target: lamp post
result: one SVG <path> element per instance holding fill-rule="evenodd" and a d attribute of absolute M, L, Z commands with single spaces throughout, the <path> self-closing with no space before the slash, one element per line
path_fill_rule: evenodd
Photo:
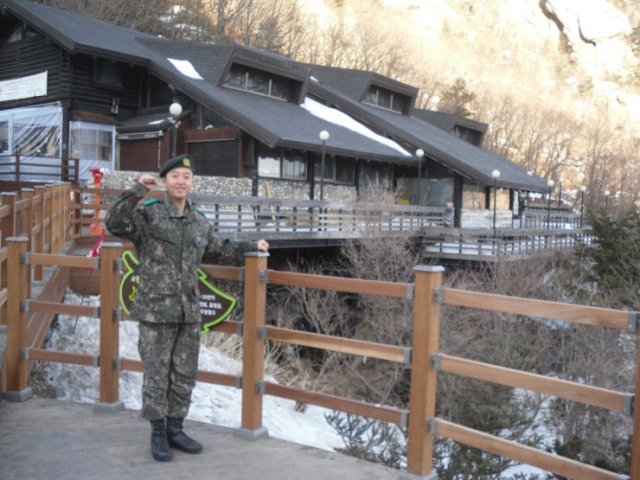
<path fill-rule="evenodd" d="M 587 186 L 583 185 L 580 187 L 581 197 L 580 224 L 580 228 L 583 228 L 583 224 L 584 204 L 584 194 L 586 190 L 586 187 Z"/>
<path fill-rule="evenodd" d="M 609 190 L 605 190 L 604 192 L 605 198 L 605 214 L 608 215 L 608 200 L 611 193 Z"/>
<path fill-rule="evenodd" d="M 547 224 L 547 228 L 550 228 L 550 221 L 551 201 L 551 195 L 553 187 L 555 182 L 552 180 L 548 180 L 547 184 L 549 188 L 548 201 L 548 213 Z"/>
<path fill-rule="evenodd" d="M 169 110 L 171 116 L 169 120 L 172 124 L 171 153 L 171 157 L 176 156 L 177 144 L 177 133 L 179 124 L 178 119 L 179 116 L 182 112 L 182 107 L 179 102 L 175 102 L 170 105 Z"/>
<path fill-rule="evenodd" d="M 494 181 L 494 194 L 493 217 L 493 222 L 494 238 L 496 235 L 496 222 L 497 200 L 497 180 L 500 176 L 500 171 L 496 169 L 492 171 L 491 175 Z"/>
<path fill-rule="evenodd" d="M 415 154 L 418 158 L 418 176 L 417 201 L 417 205 L 421 205 L 421 169 L 422 159 L 424 155 L 424 150 L 422 149 L 417 149 Z"/>
<path fill-rule="evenodd" d="M 562 204 L 562 193 L 563 179 L 561 176 L 559 179 L 559 193 L 558 202 L 558 206 L 559 208 Z"/>
<path fill-rule="evenodd" d="M 329 131 L 323 130 L 319 133 L 319 137 L 322 142 L 321 164 L 320 181 L 320 199 L 322 202 L 323 198 L 324 175 L 325 165 L 325 148 L 326 142 L 330 136 Z"/>

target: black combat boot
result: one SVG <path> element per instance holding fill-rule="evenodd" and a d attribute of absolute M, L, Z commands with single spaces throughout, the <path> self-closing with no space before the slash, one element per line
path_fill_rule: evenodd
<path fill-rule="evenodd" d="M 165 418 L 150 422 L 152 427 L 151 440 L 151 450 L 154 459 L 158 461 L 170 461 L 172 457 L 168 439 L 167 430 L 165 424 Z"/>
<path fill-rule="evenodd" d="M 195 454 L 202 452 L 204 446 L 199 442 L 192 439 L 183 432 L 183 418 L 173 417 L 167 417 L 167 427 L 168 441 L 170 446 L 186 453 Z"/>

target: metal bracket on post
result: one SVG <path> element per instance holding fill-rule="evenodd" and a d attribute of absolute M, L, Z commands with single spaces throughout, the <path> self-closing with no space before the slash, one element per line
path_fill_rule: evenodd
<path fill-rule="evenodd" d="M 268 269 L 266 269 L 260 271 L 259 278 L 261 283 L 268 284 L 269 282 L 269 273 Z"/>
<path fill-rule="evenodd" d="M 412 361 L 412 347 L 404 347 L 404 364 L 410 365 Z"/>
<path fill-rule="evenodd" d="M 122 312 L 122 308 L 120 307 L 119 307 L 113 310 L 113 320 L 119 322 L 121 322 L 123 318 Z"/>
<path fill-rule="evenodd" d="M 123 266 L 122 259 L 120 258 L 118 258 L 114 260 L 114 271 L 118 271 L 118 272 L 122 271 L 122 264 Z"/>
<path fill-rule="evenodd" d="M 635 395 L 633 394 L 626 394 L 625 396 L 624 394 L 622 401 L 623 401 L 623 405 L 622 412 L 628 416 L 632 416 L 634 415 L 634 411 Z"/>
<path fill-rule="evenodd" d="M 242 321 L 239 321 L 237 327 L 237 335 L 239 336 L 243 336 L 243 330 L 244 332 L 243 323 Z"/>
<path fill-rule="evenodd" d="M 100 268 L 100 257 L 93 257 L 93 267 L 91 267 L 95 270 L 99 270 Z"/>
<path fill-rule="evenodd" d="M 259 339 L 266 340 L 267 338 L 267 328 L 265 325 L 261 325 L 263 326 L 258 327 L 257 331 L 258 337 Z"/>
<path fill-rule="evenodd" d="M 437 288 L 433 290 L 433 300 L 439 304 L 443 304 L 444 300 L 444 289 L 442 288 Z"/>
<path fill-rule="evenodd" d="M 415 291 L 415 284 L 413 283 L 411 283 L 407 285 L 407 297 L 405 297 L 409 300 L 413 300 L 414 299 Z"/>
<path fill-rule="evenodd" d="M 24 314 L 29 314 L 30 312 L 30 300 L 24 300 L 20 302 L 20 311 L 26 313 Z"/>
<path fill-rule="evenodd" d="M 261 394 L 259 395 L 264 395 L 266 390 L 266 384 L 264 380 L 263 380 L 256 382 L 256 393 Z"/>
<path fill-rule="evenodd" d="M 441 369 L 441 363 L 442 357 L 440 353 L 437 353 L 432 355 L 430 360 L 431 366 L 434 370 L 440 371 Z"/>
<path fill-rule="evenodd" d="M 122 363 L 122 358 L 120 357 L 118 357 L 113 360 L 113 368 L 118 371 L 122 371 L 123 368 Z"/>
<path fill-rule="evenodd" d="M 26 253 L 22 253 L 20 256 L 20 263 L 25 264 L 30 264 L 30 258 L 31 254 L 28 252 Z"/>
<path fill-rule="evenodd" d="M 236 375 L 236 379 L 235 388 L 238 389 L 242 389 L 242 376 L 240 375 Z"/>
<path fill-rule="evenodd" d="M 405 428 L 409 427 L 408 426 L 409 415 L 409 411 L 405 410 L 401 412 L 400 425 L 400 427 Z"/>
<path fill-rule="evenodd" d="M 433 435 L 437 435 L 437 418 L 433 418 L 426 421 L 426 430 Z"/>
<path fill-rule="evenodd" d="M 25 360 L 29 360 L 30 358 L 30 347 L 26 347 L 22 349 L 21 350 L 21 358 Z"/>
<path fill-rule="evenodd" d="M 627 331 L 630 333 L 636 333 L 638 330 L 638 321 L 639 317 L 638 312 L 633 311 L 629 311 L 631 312 L 628 312 L 628 324 Z"/>
<path fill-rule="evenodd" d="M 238 270 L 238 281 L 240 282 L 244 282 L 245 274 L 245 269 L 244 267 L 240 267 Z"/>

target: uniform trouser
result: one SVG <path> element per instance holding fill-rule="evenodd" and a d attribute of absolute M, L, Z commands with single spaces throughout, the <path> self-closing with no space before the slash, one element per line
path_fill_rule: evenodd
<path fill-rule="evenodd" d="M 142 390 L 142 416 L 151 421 L 160 419 L 167 416 L 185 418 L 187 415 L 191 401 L 191 394 L 196 382 L 200 341 L 200 323 L 159 324 L 140 321 L 139 326 L 139 337 L 138 350 L 145 367 Z"/>

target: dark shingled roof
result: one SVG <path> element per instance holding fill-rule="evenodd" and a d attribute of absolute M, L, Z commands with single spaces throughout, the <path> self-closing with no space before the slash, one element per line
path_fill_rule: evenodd
<path fill-rule="evenodd" d="M 326 153 L 390 162 L 417 162 L 413 156 L 405 157 L 395 149 L 341 126 L 316 117 L 297 104 L 283 101 L 273 98 L 220 87 L 221 76 L 233 60 L 243 63 L 260 62 L 263 68 L 306 85 L 309 69 L 285 57 L 238 45 L 212 45 L 170 41 L 24 0 L 5 0 L 0 4 L 71 52 L 102 56 L 143 66 L 172 85 L 179 91 L 199 102 L 232 124 L 270 146 L 285 146 L 320 152 L 323 146 L 318 133 L 323 130 L 331 132 L 331 140 L 326 147 Z M 189 61 L 204 80 L 189 78 L 177 69 L 167 58 Z M 135 122 L 130 120 L 123 130 L 128 130 Z"/>
<path fill-rule="evenodd" d="M 404 115 L 358 102 L 352 93 L 357 89 L 352 85 L 345 91 L 341 82 L 332 83 L 336 77 L 329 67 L 312 68 L 312 76 L 318 80 L 309 84 L 309 91 L 334 104 L 353 116 L 382 129 L 390 136 L 424 150 L 426 156 L 447 166 L 467 178 L 489 186 L 495 184 L 491 174 L 493 170 L 500 170 L 500 176 L 496 183 L 499 187 L 541 192 L 549 191 L 545 180 L 535 175 L 529 175 L 527 171 L 504 157 L 488 150 L 470 144 L 417 117 Z M 341 75 L 349 77 L 348 73 L 341 69 Z M 353 71 L 356 76 L 358 71 Z"/>

